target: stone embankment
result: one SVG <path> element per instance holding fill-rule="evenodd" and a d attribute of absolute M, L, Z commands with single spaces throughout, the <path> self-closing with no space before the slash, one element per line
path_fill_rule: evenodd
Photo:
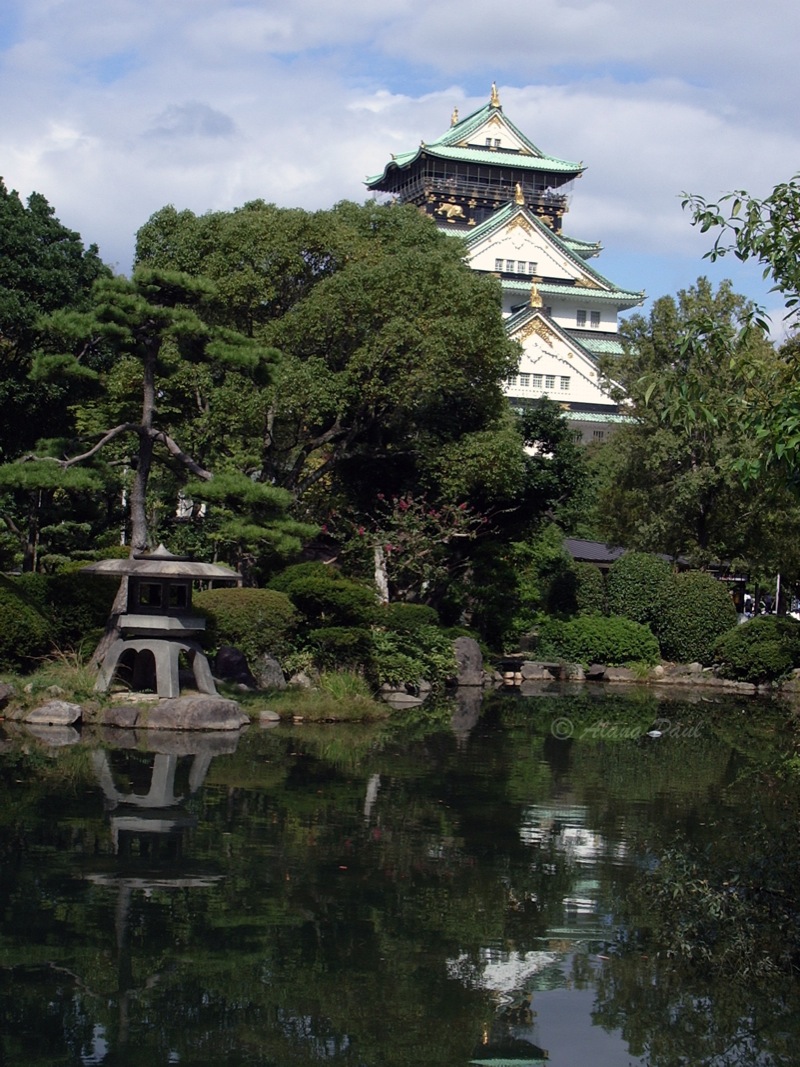
<path fill-rule="evenodd" d="M 800 698 L 800 670 L 796 670 L 787 678 L 778 683 L 769 683 L 762 685 L 722 678 L 712 669 L 698 663 L 684 664 L 661 663 L 645 671 L 595 664 L 583 669 L 581 665 L 558 662 L 547 662 L 528 660 L 521 655 L 507 657 L 499 664 L 491 679 L 493 684 L 518 688 L 524 696 L 527 691 L 541 693 L 542 686 L 555 683 L 602 683 L 597 687 L 605 692 L 607 687 L 619 684 L 637 684 L 647 686 L 667 695 L 677 689 L 691 689 L 699 694 L 713 690 L 744 695 L 779 695 L 796 699 Z"/>

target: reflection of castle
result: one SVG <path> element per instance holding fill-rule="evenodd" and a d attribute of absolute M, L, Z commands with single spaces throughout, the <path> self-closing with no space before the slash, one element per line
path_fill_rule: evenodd
<path fill-rule="evenodd" d="M 572 892 L 563 898 L 563 925 L 549 929 L 550 937 L 575 941 L 605 937 L 607 930 L 598 911 L 599 884 L 594 871 L 600 862 L 616 862 L 623 858 L 626 850 L 624 844 L 611 844 L 600 834 L 586 827 L 586 809 L 582 806 L 554 801 L 547 805 L 532 805 L 525 810 L 520 827 L 520 836 L 524 843 L 536 847 L 548 846 L 565 856 L 578 873 L 572 884 Z"/>

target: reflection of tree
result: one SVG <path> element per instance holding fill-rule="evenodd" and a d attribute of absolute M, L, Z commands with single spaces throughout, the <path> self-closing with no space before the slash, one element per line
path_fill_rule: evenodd
<path fill-rule="evenodd" d="M 483 1039 L 525 1038 L 524 989 L 504 1008 L 483 985 L 489 949 L 500 956 L 568 953 L 573 946 L 566 933 L 553 940 L 590 861 L 568 853 L 556 816 L 574 807 L 596 851 L 590 858 L 593 901 L 604 920 L 624 914 L 625 932 L 598 978 L 597 1022 L 622 1028 L 632 1050 L 641 1049 L 659 1067 L 724 1047 L 748 1008 L 761 1026 L 767 1002 L 743 985 L 715 1002 L 710 977 L 683 961 L 657 957 L 652 899 L 639 896 L 623 911 L 636 871 L 634 860 L 666 841 L 679 823 L 701 846 L 720 837 L 719 826 L 703 826 L 718 805 L 730 829 L 730 863 L 742 798 L 723 791 L 731 773 L 725 747 L 555 742 L 550 736 L 551 708 L 542 702 L 491 702 L 466 737 L 418 731 L 411 740 L 394 729 L 362 730 L 315 726 L 244 733 L 233 751 L 211 761 L 202 786 L 193 791 L 190 759 L 160 760 L 164 775 L 153 789 L 153 755 L 131 749 L 110 759 L 115 792 L 183 800 L 167 810 L 118 803 L 110 814 L 138 833 L 137 820 L 177 820 L 181 848 L 145 847 L 137 837 L 123 856 L 99 814 L 99 795 L 61 789 L 56 810 L 49 785 L 35 807 L 10 813 L 19 763 L 0 782 L 0 949 L 10 970 L 0 973 L 0 1049 L 8 1062 L 79 1062 L 100 1032 L 109 1046 L 99 1062 L 215 1064 L 306 1067 L 324 1060 L 340 1067 L 463 1067 Z M 593 983 L 596 958 L 575 953 L 572 983 Z M 615 841 L 639 851 L 620 868 Z M 192 886 L 177 882 L 211 872 L 223 877 Z M 650 932 L 637 933 L 646 905 Z M 686 1029 L 671 1034 L 670 1012 Z"/>

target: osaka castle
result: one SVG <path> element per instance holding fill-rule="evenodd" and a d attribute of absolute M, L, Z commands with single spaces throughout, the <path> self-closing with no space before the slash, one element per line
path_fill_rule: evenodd
<path fill-rule="evenodd" d="M 366 179 L 369 190 L 415 206 L 432 216 L 439 228 L 465 239 L 470 268 L 499 277 L 502 291 L 502 308 L 508 335 L 522 346 L 520 364 L 504 388 L 513 406 L 521 407 L 545 396 L 559 403 L 583 442 L 603 441 L 624 417 L 620 407 L 599 384 L 598 357 L 621 354 L 618 327 L 618 313 L 643 303 L 644 293 L 621 289 L 588 264 L 601 253 L 601 244 L 568 236 L 562 228 L 573 185 L 585 170 L 583 164 L 545 155 L 505 114 L 495 85 L 488 104 L 462 119 L 454 110 L 447 133 L 406 153 L 392 156 L 381 174 Z"/>

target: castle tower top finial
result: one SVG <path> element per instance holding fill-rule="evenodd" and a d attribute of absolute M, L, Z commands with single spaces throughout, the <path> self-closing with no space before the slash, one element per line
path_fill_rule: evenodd
<path fill-rule="evenodd" d="M 494 108 L 501 108 L 501 105 L 498 90 L 495 82 L 493 82 L 491 87 L 490 106 Z"/>
<path fill-rule="evenodd" d="M 451 116 L 451 126 L 455 126 L 458 123 L 459 119 L 458 107 L 454 107 Z"/>

